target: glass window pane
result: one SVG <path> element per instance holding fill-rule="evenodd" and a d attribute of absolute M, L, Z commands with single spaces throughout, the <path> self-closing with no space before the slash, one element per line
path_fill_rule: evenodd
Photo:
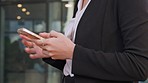
<path fill-rule="evenodd" d="M 49 30 L 54 30 L 64 32 L 64 28 L 66 25 L 67 21 L 69 21 L 72 17 L 73 16 L 74 2 L 73 0 L 68 0 L 70 1 L 66 0 L 68 1 L 62 1 L 62 3 L 57 1 L 58 2 L 49 2 L 49 8 L 48 6 L 49 10 L 49 14 L 48 12 L 49 16 L 48 14 L 49 20 Z"/>
<path fill-rule="evenodd" d="M 18 28 L 23 27 L 27 28 L 37 33 L 45 31 L 45 32 L 49 32 L 49 30 L 54 30 L 62 32 L 65 25 L 70 16 L 72 16 L 73 13 L 73 8 L 71 7 L 67 7 L 65 5 L 69 3 L 69 1 L 65 1 L 61 2 L 61 0 L 46 0 L 49 2 L 47 2 L 40 0 L 22 0 L 26 3 L 21 3 L 23 7 L 18 7 L 18 3 L 21 1 L 17 2 L 19 0 L 3 0 L 3 6 L 0 6 L 0 8 L 3 8 L 3 10 L 0 14 L 0 31 L 3 33 L 0 33 L 1 38 L 0 45 L 2 49 L 0 49 L 1 51 L 0 59 L 4 58 L 3 62 L 1 59 L 1 65 L 0 63 L 1 70 L 0 70 L 2 73 L 4 69 L 4 76 L 1 72 L 1 77 L 5 77 L 0 79 L 0 83 L 60 83 L 63 75 L 59 70 L 45 63 L 40 59 L 36 59 L 34 60 L 30 59 L 28 54 L 24 51 L 24 47 L 25 47 L 21 42 L 21 40 L 16 32 Z M 26 11 L 25 11 L 21 9 L 26 8 Z M 3 45 L 2 41 L 3 42 L 5 43 Z M 70 8 L 72 9 L 70 12 Z M 40 1 L 41 3 L 37 2 Z M 70 1 L 70 2 L 74 3 L 71 1 Z M 4 46 L 4 47 L 1 46 L 5 45 Z M 2 53 L 3 50 L 4 53 Z M 26 13 L 29 12 L 28 14 Z M 4 54 L 3 56 L 1 55 Z"/>
<path fill-rule="evenodd" d="M 50 2 L 49 5 L 49 24 L 50 30 L 62 31 L 61 30 L 61 3 L 59 2 Z"/>
<path fill-rule="evenodd" d="M 14 5 L 6 6 L 5 8 L 6 18 L 5 16 L 6 20 L 6 27 L 5 31 L 8 32 L 16 32 L 17 29 L 21 27 L 24 27 L 34 31 L 38 31 L 39 32 L 47 30 L 44 28 L 46 28 L 45 17 L 46 16 L 45 12 L 46 12 L 45 10 L 46 6 L 45 8 L 45 3 L 40 3 L 38 4 L 19 4 L 22 6 Z M 12 12 L 13 9 L 13 14 Z"/>

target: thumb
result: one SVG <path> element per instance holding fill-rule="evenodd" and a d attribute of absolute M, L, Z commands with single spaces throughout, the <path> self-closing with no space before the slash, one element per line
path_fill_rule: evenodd
<path fill-rule="evenodd" d="M 62 36 L 64 35 L 60 33 L 53 30 L 50 32 L 50 36 L 53 37 L 57 38 Z"/>

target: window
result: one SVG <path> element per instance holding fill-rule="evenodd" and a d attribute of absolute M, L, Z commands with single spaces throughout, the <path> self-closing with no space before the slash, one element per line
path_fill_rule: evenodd
<path fill-rule="evenodd" d="M 47 33 L 51 30 L 55 30 L 57 31 L 64 32 L 64 27 L 68 19 L 72 17 L 73 12 L 73 3 L 75 3 L 71 0 L 70 1 L 52 0 L 5 0 L 1 0 L 0 5 L 0 37 L 0 66 L 0 83 L 60 83 L 62 72 L 57 69 L 45 63 L 40 59 L 37 59 L 33 60 L 29 58 L 28 54 L 24 52 L 24 47 L 16 31 L 17 31 L 18 28 L 23 27 L 27 28 L 37 33 L 46 31 Z M 68 5 L 70 6 L 65 6 Z"/>

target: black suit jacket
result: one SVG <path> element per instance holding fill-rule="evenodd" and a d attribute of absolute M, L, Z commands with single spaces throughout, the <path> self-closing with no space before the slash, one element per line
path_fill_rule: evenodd
<path fill-rule="evenodd" d="M 73 55 L 72 69 L 72 73 L 75 74 L 75 83 L 131 83 L 134 81 L 140 80 L 144 80 L 147 78 L 148 74 L 148 0 L 92 0 L 89 5 L 79 23 L 76 34 L 75 43 L 76 44 Z M 46 62 L 62 70 L 65 63 L 65 61 L 56 60 L 48 59 L 42 59 Z"/>

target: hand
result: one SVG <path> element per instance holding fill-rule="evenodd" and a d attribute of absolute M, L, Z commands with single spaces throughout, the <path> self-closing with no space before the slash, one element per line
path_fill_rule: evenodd
<path fill-rule="evenodd" d="M 49 52 L 46 51 L 45 53 L 45 50 L 43 54 L 43 51 L 40 47 L 35 44 L 36 43 L 30 42 L 33 41 L 29 38 L 23 35 L 20 35 L 20 36 L 22 39 L 22 43 L 26 46 L 25 50 L 29 55 L 30 53 L 30 58 L 34 59 L 41 58 L 48 58 L 49 57 L 47 53 Z M 44 33 L 39 34 L 41 35 L 45 38 L 47 38 L 47 34 L 45 37 Z"/>
<path fill-rule="evenodd" d="M 34 40 L 35 43 L 37 43 L 35 44 L 39 46 L 44 50 L 48 51 L 49 56 L 53 59 L 58 59 L 63 60 L 68 59 L 72 59 L 73 55 L 73 53 L 75 45 L 73 42 L 62 34 L 55 31 L 51 31 L 50 34 L 50 38 L 45 39 L 41 40 Z M 48 33 L 45 34 L 48 35 Z"/>

